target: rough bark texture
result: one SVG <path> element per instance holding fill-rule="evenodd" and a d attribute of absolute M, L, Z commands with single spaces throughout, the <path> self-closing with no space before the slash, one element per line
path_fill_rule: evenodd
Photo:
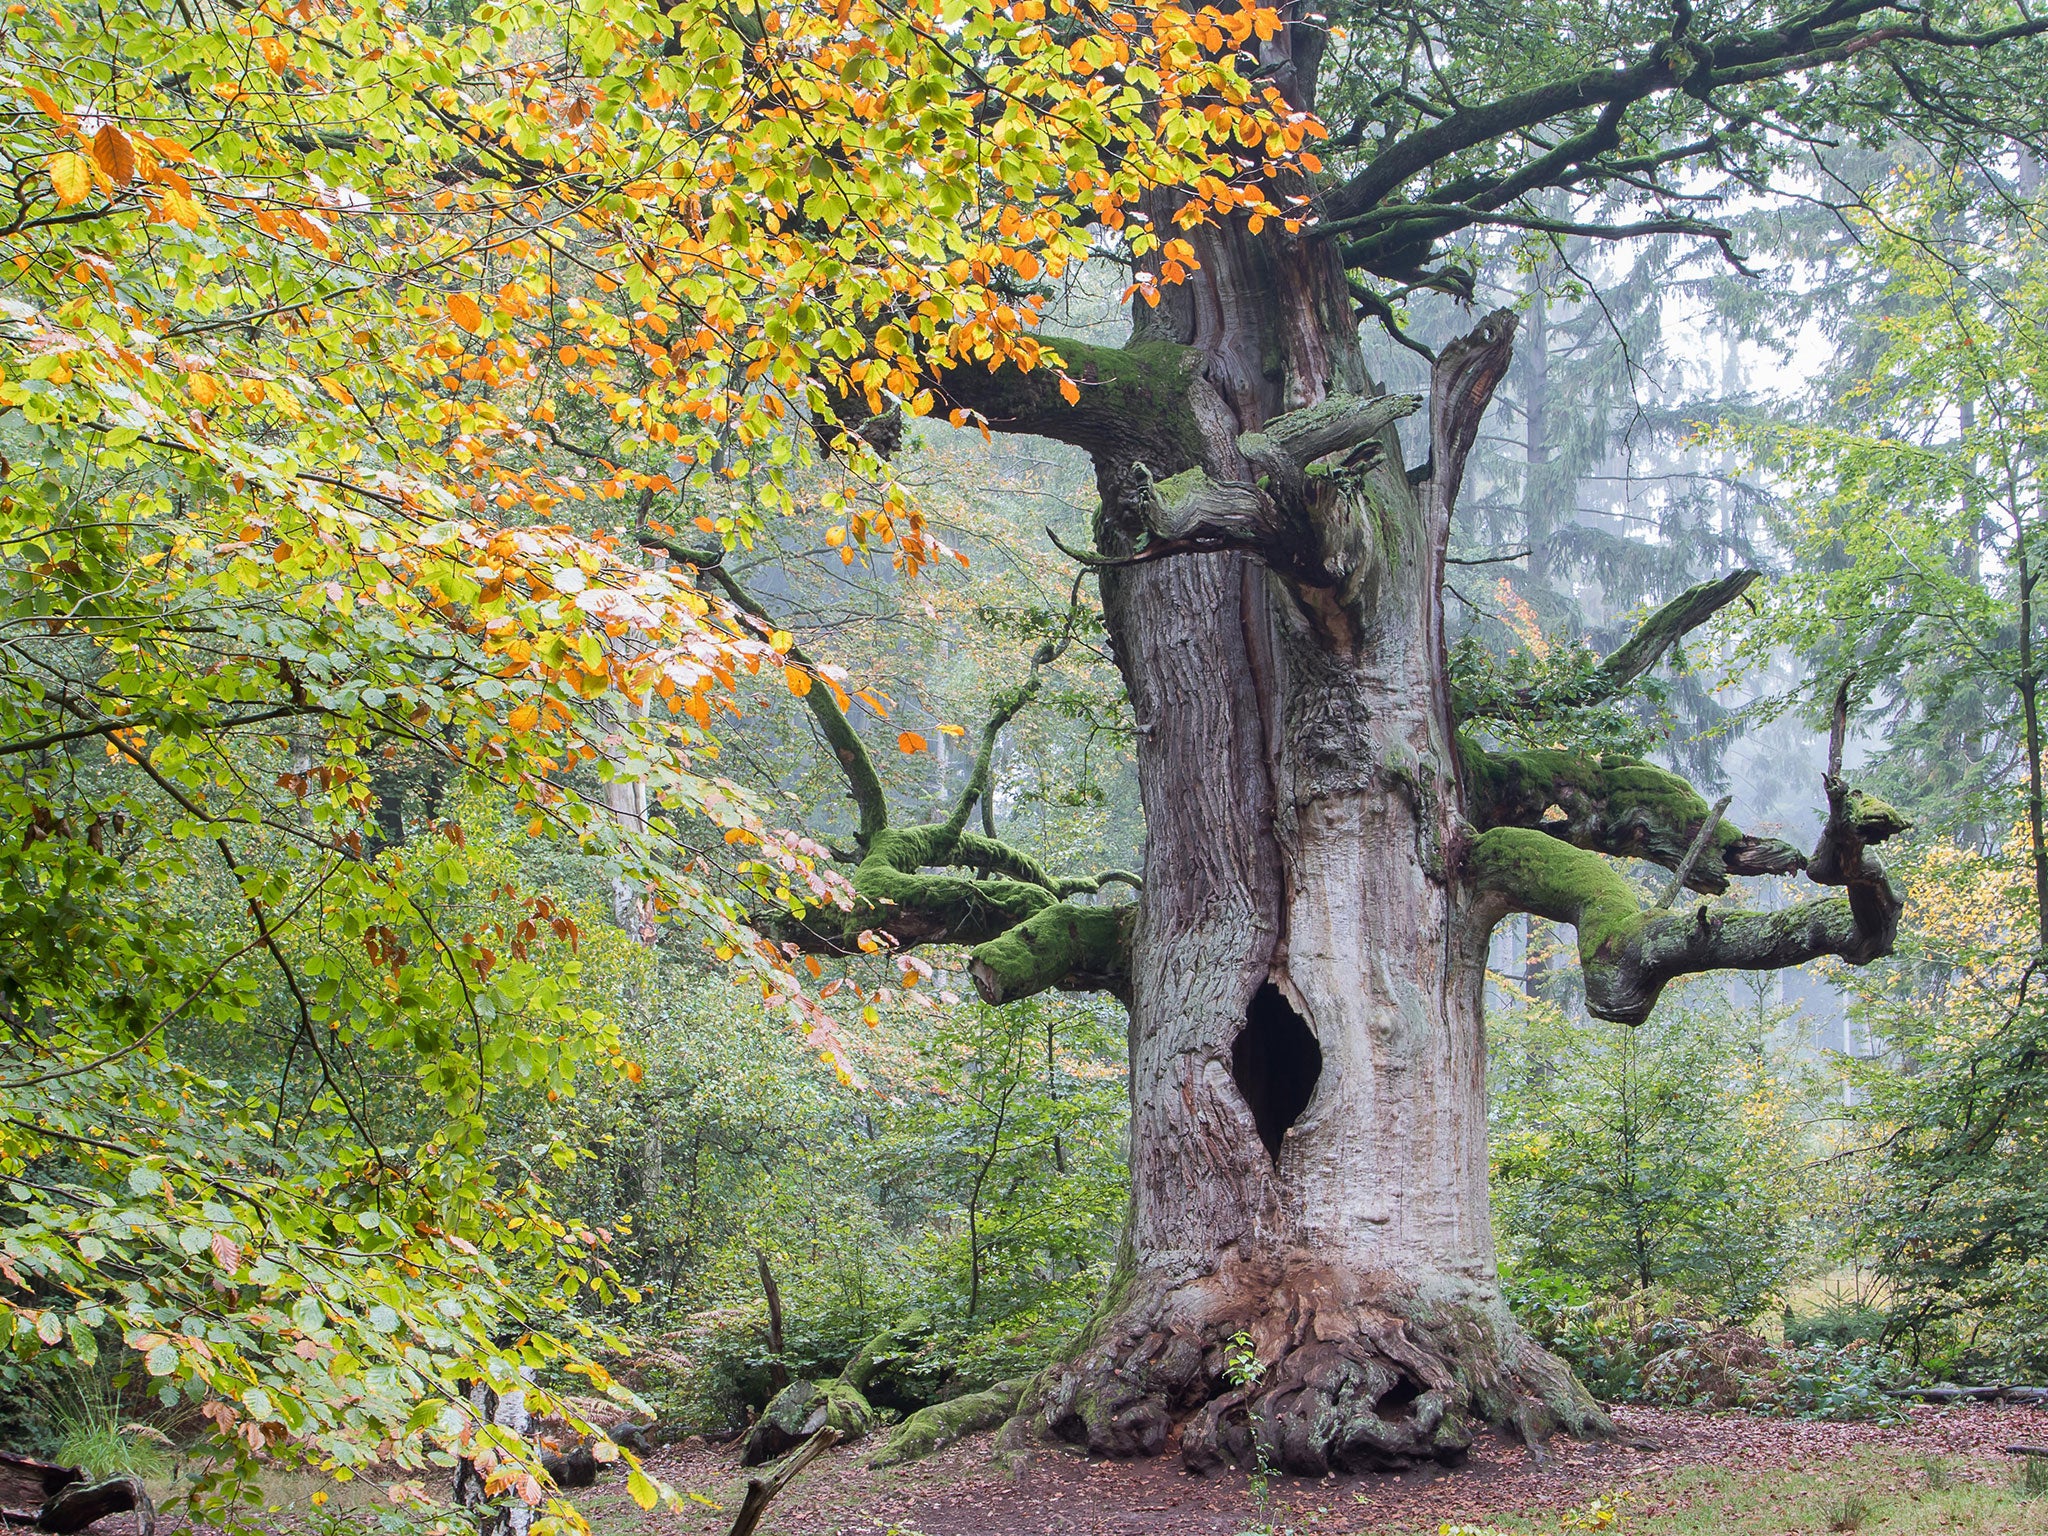
<path fill-rule="evenodd" d="M 1109 1455 L 1158 1454 L 1176 1433 L 1191 1468 L 1269 1459 L 1304 1474 L 1458 1460 L 1482 1421 L 1595 1433 L 1605 1420 L 1566 1371 L 1521 1335 L 1498 1302 L 1487 1201 L 1481 991 L 1488 924 L 1463 892 L 1451 856 L 1460 828 L 1459 762 L 1444 670 L 1441 552 L 1456 481 L 1480 411 L 1506 364 L 1512 321 L 1497 315 L 1441 360 L 1429 407 L 1434 473 L 1411 485 L 1392 423 L 1422 403 L 1373 398 L 1334 259 L 1229 230 L 1209 232 L 1196 278 L 1151 327 L 1199 357 L 1187 390 L 1200 456 L 1156 462 L 1095 452 L 1104 498 L 1101 545 L 1106 618 L 1136 715 L 1148 845 L 1131 952 L 1133 1206 L 1123 1267 L 1088 1345 L 1046 1378 L 1032 1421 L 1054 1437 Z M 1153 541 L 1201 538 L 1232 548 L 1145 560 Z"/>

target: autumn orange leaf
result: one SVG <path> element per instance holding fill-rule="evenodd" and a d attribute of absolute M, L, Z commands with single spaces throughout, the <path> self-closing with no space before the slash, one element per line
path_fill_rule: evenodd
<path fill-rule="evenodd" d="M 897 742 L 900 751 L 906 754 L 914 754 L 928 749 L 928 741 L 922 734 L 906 731 L 899 734 Z"/>
<path fill-rule="evenodd" d="M 68 129 L 71 123 L 69 115 L 62 110 L 48 94 L 36 87 L 30 86 L 25 88 L 25 93 L 36 106 L 48 117 L 59 126 Z"/>
<path fill-rule="evenodd" d="M 481 328 L 484 320 L 483 310 L 475 299 L 465 294 L 455 294 L 449 296 L 446 302 L 448 313 L 455 323 L 465 331 L 475 335 Z"/>
<path fill-rule="evenodd" d="M 92 141 L 92 157 L 103 172 L 117 185 L 126 185 L 134 178 L 136 163 L 133 146 L 127 135 L 116 125 L 109 123 L 101 127 Z"/>

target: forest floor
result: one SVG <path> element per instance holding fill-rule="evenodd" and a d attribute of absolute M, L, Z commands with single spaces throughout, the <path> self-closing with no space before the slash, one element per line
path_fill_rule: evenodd
<path fill-rule="evenodd" d="M 2048 1494 L 2026 1495 L 2016 1484 L 2018 1458 L 2000 1453 L 2005 1444 L 2048 1442 L 2048 1412 L 2029 1408 L 1965 1405 L 1914 1408 L 1910 1423 L 1893 1426 L 1798 1422 L 1747 1415 L 1622 1408 L 1615 1415 L 1631 1445 L 1554 1442 L 1542 1466 L 1518 1442 L 1482 1439 L 1464 1469 L 1377 1476 L 1273 1479 L 1263 1509 L 1244 1475 L 1192 1478 L 1172 1458 L 1119 1464 L 1044 1453 L 1014 1478 L 992 1459 L 991 1436 L 975 1437 L 914 1465 L 877 1471 L 865 1466 L 872 1444 L 830 1451 L 770 1508 L 761 1536 L 1236 1536 L 1240 1534 L 1434 1536 L 1443 1523 L 1492 1525 L 1514 1532 L 1558 1531 L 1560 1514 L 1599 1495 L 1622 1495 L 1626 1536 L 1812 1536 L 1853 1531 L 1868 1536 L 1932 1536 L 1936 1533 L 2048 1536 Z M 650 1470 L 689 1497 L 683 1511 L 639 1511 L 615 1476 L 580 1502 L 598 1536 L 723 1536 L 744 1484 L 733 1447 L 671 1446 L 650 1459 Z"/>

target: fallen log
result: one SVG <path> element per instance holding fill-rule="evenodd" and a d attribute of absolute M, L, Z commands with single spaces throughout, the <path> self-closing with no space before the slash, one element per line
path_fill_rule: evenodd
<path fill-rule="evenodd" d="M 2048 1445 L 2017 1444 L 2003 1447 L 2003 1453 L 2012 1455 L 2048 1457 Z"/>
<path fill-rule="evenodd" d="M 107 1515 L 136 1511 L 141 1536 L 154 1536 L 155 1522 L 154 1506 L 140 1479 L 121 1477 L 93 1485 L 73 1483 L 44 1503 L 36 1521 L 36 1529 L 58 1536 L 74 1536 Z"/>
<path fill-rule="evenodd" d="M 1997 1402 L 2008 1389 L 1997 1386 L 1920 1386 L 1892 1389 L 1886 1389 L 1885 1395 L 1896 1398 L 1916 1400 L 1934 1404 L 1944 1404 L 1968 1401 L 1979 1402 Z"/>
<path fill-rule="evenodd" d="M 135 1511 L 141 1536 L 153 1536 L 156 1521 L 153 1503 L 139 1480 L 125 1476 L 90 1485 L 82 1468 L 54 1463 L 0 1449 L 0 1521 L 60 1536 L 74 1536 L 108 1515 Z"/>
<path fill-rule="evenodd" d="M 815 1457 L 838 1442 L 841 1436 L 836 1428 L 828 1425 L 817 1430 L 808 1440 L 791 1452 L 764 1477 L 750 1476 L 740 1510 L 727 1536 L 753 1536 L 770 1502 L 786 1488 Z"/>

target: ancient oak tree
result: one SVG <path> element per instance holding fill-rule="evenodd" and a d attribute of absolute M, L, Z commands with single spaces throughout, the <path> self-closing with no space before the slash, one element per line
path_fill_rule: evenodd
<path fill-rule="evenodd" d="M 1057 341 L 1064 368 L 933 367 L 929 387 L 995 431 L 1044 435 L 1087 450 L 1101 491 L 1092 573 L 1136 722 L 1147 844 L 1135 901 L 1105 901 L 1100 878 L 1064 880 L 970 824 L 996 734 L 1036 686 L 1020 683 L 989 724 L 971 783 L 943 823 L 896 825 L 857 735 L 823 689 L 808 695 L 859 810 L 854 910 L 775 925 L 780 940 L 843 953 L 861 932 L 968 947 L 976 986 L 993 1003 L 1060 986 L 1114 992 L 1131 1010 L 1132 1207 L 1119 1269 L 1087 1339 L 1028 1394 L 1017 1427 L 1113 1456 L 1161 1452 L 1175 1430 L 1191 1467 L 1270 1458 L 1303 1474 L 1458 1460 L 1481 1424 L 1598 1434 L 1606 1419 L 1563 1366 L 1520 1333 L 1500 1303 L 1488 1211 L 1482 991 L 1489 934 L 1507 914 L 1530 913 L 1574 927 L 1591 1011 L 1640 1022 L 1672 977 L 1712 970 L 1876 959 L 1890 949 L 1901 901 L 1870 848 L 1900 828 L 1889 809 L 1828 776 L 1826 828 L 1811 853 L 1731 826 L 1688 783 L 1652 765 L 1578 750 L 1501 751 L 1487 718 L 1459 718 L 1444 645 L 1444 550 L 1466 458 L 1512 351 L 1514 317 L 1495 312 L 1433 357 L 1427 397 L 1386 395 L 1366 372 L 1358 326 L 1391 319 L 1390 285 L 1470 288 L 1440 244 L 1476 224 L 1579 233 L 1527 210 L 1532 190 L 1610 188 L 1666 209 L 1596 233 L 1679 232 L 1726 240 L 1667 178 L 1726 171 L 1764 183 L 1773 127 L 1807 132 L 1824 112 L 1874 125 L 1915 112 L 1933 134 L 1959 81 L 2033 47 L 2038 21 L 1955 22 L 1867 0 L 1713 22 L 1690 6 L 1601 22 L 1598 48 L 1571 43 L 1569 17 L 1542 43 L 1477 27 L 1436 55 L 1443 23 L 1419 11 L 1353 16 L 1341 54 L 1328 18 L 1291 5 L 1245 67 L 1330 123 L 1346 169 L 1301 182 L 1303 222 L 1216 213 L 1185 228 L 1195 261 L 1169 273 L 1159 252 L 1139 258 L 1130 340 L 1120 348 Z M 1753 579 L 1739 571 L 1687 591 L 1562 695 L 1495 706 L 1569 711 L 1618 694 Z M 1639 897 L 1617 862 L 1663 865 L 1673 889 L 1716 895 L 1736 876 L 1798 873 L 1831 891 L 1779 912 Z M 1232 1385 L 1225 1346 L 1242 1331 L 1266 1366 L 1255 1385 Z M 1147 205 L 1156 228 L 1173 223 L 1178 196 L 1162 190 Z"/>

